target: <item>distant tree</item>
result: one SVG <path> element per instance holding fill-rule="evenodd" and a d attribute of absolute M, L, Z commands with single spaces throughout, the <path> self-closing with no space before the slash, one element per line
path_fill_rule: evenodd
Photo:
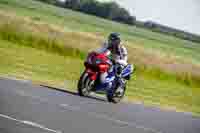
<path fill-rule="evenodd" d="M 65 2 L 59 2 L 59 0 L 38 0 L 44 2 L 54 4 L 54 5 L 62 7 L 67 8 L 74 10 L 83 12 L 89 14 L 90 14 L 108 19 L 122 23 L 131 24 L 131 25 L 135 24 L 136 20 L 136 18 L 135 16 L 131 16 L 129 12 L 125 9 L 120 7 L 116 2 L 103 2 L 103 3 L 96 0 L 65 0 Z"/>
<path fill-rule="evenodd" d="M 120 8 L 118 4 L 115 2 L 111 2 L 107 4 L 109 10 L 108 11 L 109 15 L 108 16 L 109 19 L 114 20 L 118 15 L 119 17 L 119 8 Z"/>
<path fill-rule="evenodd" d="M 80 11 L 82 11 L 89 14 L 97 15 L 99 11 L 97 10 L 99 10 L 98 6 L 99 6 L 97 1 L 92 0 L 88 1 L 90 0 L 86 1 L 85 1 L 81 7 Z"/>
<path fill-rule="evenodd" d="M 65 3 L 65 7 L 68 8 L 75 10 L 79 10 L 81 7 L 81 0 L 66 0 Z"/>
<path fill-rule="evenodd" d="M 126 23 L 131 25 L 135 25 L 136 23 L 136 17 L 134 16 L 130 16 L 127 18 L 127 22 Z"/>

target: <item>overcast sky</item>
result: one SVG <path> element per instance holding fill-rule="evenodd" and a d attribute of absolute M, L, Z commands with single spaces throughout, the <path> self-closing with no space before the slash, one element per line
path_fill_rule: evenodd
<path fill-rule="evenodd" d="M 114 0 L 112 1 L 117 1 L 119 4 L 127 9 L 140 20 L 147 21 L 145 20 L 150 20 L 163 24 L 170 26 L 187 31 L 199 34 L 200 36 L 200 0 Z M 108 0 L 99 0 L 102 1 L 110 1 Z"/>

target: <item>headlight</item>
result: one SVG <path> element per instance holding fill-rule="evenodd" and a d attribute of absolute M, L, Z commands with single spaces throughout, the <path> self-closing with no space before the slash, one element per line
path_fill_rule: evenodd
<path fill-rule="evenodd" d="M 95 63 L 98 64 L 100 64 L 102 61 L 99 59 L 97 59 Z"/>

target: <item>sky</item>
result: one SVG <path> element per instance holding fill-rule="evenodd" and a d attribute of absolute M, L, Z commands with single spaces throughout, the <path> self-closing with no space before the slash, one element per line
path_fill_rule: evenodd
<path fill-rule="evenodd" d="M 123 7 L 124 7 L 131 12 L 131 14 L 136 16 L 138 20 L 146 21 L 149 20 L 159 23 L 169 26 L 179 29 L 198 34 L 200 35 L 200 0 L 111 0 L 117 2 Z M 109 0 L 99 0 L 102 1 L 111 1 Z"/>

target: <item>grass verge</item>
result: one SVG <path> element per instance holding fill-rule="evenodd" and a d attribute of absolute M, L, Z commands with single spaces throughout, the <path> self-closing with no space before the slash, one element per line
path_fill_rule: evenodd
<path fill-rule="evenodd" d="M 102 41 L 101 39 L 94 35 L 78 32 L 65 32 L 55 26 L 44 23 L 37 23 L 25 18 L 20 18 L 12 15 L 10 16 L 3 15 L 0 13 L 1 18 L 4 20 L 0 22 L 0 39 L 9 41 L 19 45 L 28 46 L 34 48 L 41 49 L 50 52 L 56 53 L 63 56 L 67 56 L 73 58 L 85 59 L 86 54 L 89 50 L 93 50 L 97 48 L 97 47 Z M 186 62 L 182 59 L 178 59 L 173 57 L 169 58 L 165 56 L 161 56 L 161 54 L 153 54 L 144 48 L 138 47 L 133 44 L 128 44 L 127 46 L 130 54 L 129 55 L 130 58 L 129 61 L 137 66 L 137 71 L 141 74 L 139 75 L 150 76 L 162 80 L 172 79 L 188 86 L 200 86 L 200 71 L 199 73 L 200 66 L 192 64 Z"/>
<path fill-rule="evenodd" d="M 0 40 L 0 58 L 1 62 L 0 69 L 0 74 L 8 75 L 41 82 L 48 83 L 52 85 L 65 86 L 64 88 L 67 88 L 71 90 L 76 91 L 76 85 L 80 75 L 84 67 L 82 65 L 82 60 L 75 58 L 66 57 L 59 55 L 55 53 L 50 53 L 45 51 L 19 45 L 14 44 L 7 41 Z M 133 79 L 128 83 L 127 99 L 130 101 L 139 101 L 147 105 L 154 105 L 162 107 L 166 107 L 175 109 L 179 111 L 185 111 L 197 113 L 200 113 L 200 90 L 197 88 L 192 88 L 176 82 L 173 80 L 159 80 L 153 77 L 149 77 L 141 75 L 140 76 L 137 72 Z"/>

